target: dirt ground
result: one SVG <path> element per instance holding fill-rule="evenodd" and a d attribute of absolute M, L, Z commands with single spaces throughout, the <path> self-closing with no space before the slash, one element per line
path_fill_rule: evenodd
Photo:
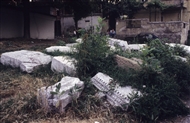
<path fill-rule="evenodd" d="M 105 119 L 106 114 L 108 110 L 104 110 L 105 115 L 101 116 L 97 110 L 97 114 L 87 119 L 82 120 L 78 120 L 74 118 L 76 114 L 75 113 L 74 114 L 72 109 L 68 116 L 64 116 L 63 119 L 56 115 L 50 116 L 34 116 L 36 118 L 31 118 L 34 114 L 39 115 L 42 113 L 39 109 L 31 110 L 32 113 L 27 112 L 29 111 L 23 110 L 23 107 L 29 107 L 28 109 L 32 109 L 31 106 L 36 105 L 32 103 L 29 103 L 25 100 L 34 101 L 33 97 L 36 93 L 36 88 L 37 88 L 48 85 L 49 82 L 52 81 L 58 80 L 58 77 L 47 76 L 34 78 L 33 75 L 24 74 L 18 71 L 11 68 L 5 68 L 5 70 L 2 66 L 3 70 L 0 70 L 0 85 L 1 83 L 0 92 L 0 106 L 0 120 L 2 123 L 5 122 L 19 122 L 24 121 L 22 122 L 41 123 L 78 123 L 95 123 L 95 121 L 97 121 L 101 123 L 107 123 L 108 122 L 112 123 L 113 119 L 113 114 L 109 114 L 110 120 L 109 122 L 106 117 Z M 22 50 L 35 50 L 42 51 L 46 48 L 50 46 L 57 45 L 62 41 L 66 40 L 68 39 L 56 40 L 36 40 L 32 39 L 28 40 L 20 39 L 4 39 L 6 40 L 1 39 L 0 42 L 0 55 L 5 52 L 11 51 Z M 179 116 L 176 118 L 160 122 L 161 123 L 190 123 L 190 115 L 186 116 Z M 190 108 L 190 96 L 189 99 L 185 102 Z M 133 119 L 129 120 L 126 120 L 126 123 L 132 123 Z M 9 108 L 6 106 L 10 106 Z M 24 111 L 23 113 L 20 111 Z"/>
<path fill-rule="evenodd" d="M 0 54 L 4 52 L 12 51 L 21 50 L 27 49 L 28 50 L 39 50 L 46 49 L 44 48 L 54 45 L 58 45 L 56 44 L 60 41 L 62 41 L 65 39 L 57 40 L 43 40 L 31 39 L 25 40 L 27 39 L 18 38 L 14 38 L 16 39 L 1 39 L 0 42 Z"/>

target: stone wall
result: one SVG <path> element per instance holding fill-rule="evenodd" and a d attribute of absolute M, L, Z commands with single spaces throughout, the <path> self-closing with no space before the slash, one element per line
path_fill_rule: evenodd
<path fill-rule="evenodd" d="M 147 19 L 133 19 L 130 21 L 135 21 L 140 20 L 141 24 L 141 27 L 139 28 L 127 28 L 127 21 L 125 20 L 118 20 L 117 22 L 116 31 L 118 36 L 121 37 L 125 38 L 126 37 L 134 37 L 139 34 L 142 33 L 152 33 L 157 36 L 161 39 L 162 39 L 167 42 L 180 43 L 184 44 L 186 42 L 188 33 L 188 27 L 189 25 L 187 23 L 180 21 L 161 22 L 149 22 L 149 20 Z"/>

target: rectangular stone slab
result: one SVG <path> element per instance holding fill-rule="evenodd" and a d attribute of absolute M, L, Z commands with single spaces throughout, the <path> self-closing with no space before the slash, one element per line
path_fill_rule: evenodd
<path fill-rule="evenodd" d="M 66 73 L 71 76 L 75 76 L 76 74 L 76 69 L 74 64 L 76 61 L 76 60 L 71 58 L 67 56 L 57 56 L 53 58 L 52 61 L 51 66 L 51 70 L 55 72 L 61 73 L 63 73 L 61 72 Z"/>
<path fill-rule="evenodd" d="M 95 87 L 96 85 L 96 89 L 97 87 L 100 91 L 104 91 L 108 92 L 110 89 L 109 85 L 111 82 L 112 80 L 113 82 L 113 79 L 107 75 L 100 72 L 98 72 L 95 76 L 91 78 L 91 82 L 92 82 Z"/>
<path fill-rule="evenodd" d="M 29 73 L 34 72 L 32 71 L 42 65 L 45 65 L 50 63 L 52 59 L 52 57 L 46 54 L 36 51 L 21 50 L 19 51 L 7 52 L 2 54 L 1 57 L 1 63 L 4 65 L 8 65 L 14 67 L 14 68 L 19 67 L 20 67 L 21 70 L 26 72 Z"/>

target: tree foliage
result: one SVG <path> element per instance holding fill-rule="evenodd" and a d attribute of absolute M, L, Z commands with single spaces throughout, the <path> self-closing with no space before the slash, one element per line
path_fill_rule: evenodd
<path fill-rule="evenodd" d="M 77 23 L 80 19 L 88 16 L 88 14 L 89 16 L 92 10 L 89 0 L 70 0 L 68 3 L 68 5 L 72 7 L 73 13 L 73 17 L 74 15 L 73 20 L 74 18 L 76 28 L 78 27 Z"/>
<path fill-rule="evenodd" d="M 162 11 L 163 11 L 169 8 L 174 7 L 173 5 L 167 5 L 159 0 L 150 0 L 152 1 L 148 2 L 147 8 L 158 8 Z"/>

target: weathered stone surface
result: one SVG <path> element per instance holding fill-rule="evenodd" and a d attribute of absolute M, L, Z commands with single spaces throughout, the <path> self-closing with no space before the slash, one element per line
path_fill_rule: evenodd
<path fill-rule="evenodd" d="M 127 41 L 116 39 L 112 38 L 108 38 L 108 44 L 112 46 L 113 46 L 117 45 L 123 49 L 121 50 L 129 50 Z"/>
<path fill-rule="evenodd" d="M 116 83 L 115 84 L 113 79 L 107 75 L 100 72 L 98 72 L 95 76 L 91 78 L 91 81 L 94 86 L 98 89 L 99 89 L 100 92 L 95 95 L 100 98 L 106 96 L 107 101 L 113 106 L 118 106 L 122 108 L 123 110 L 127 109 L 128 105 L 129 105 L 130 101 L 129 97 L 133 96 L 135 95 L 132 95 L 137 93 L 140 97 L 141 95 L 141 93 L 135 89 L 132 89 L 131 86 L 121 87 Z M 125 105 L 124 107 L 122 106 Z"/>
<path fill-rule="evenodd" d="M 128 46 L 131 51 L 140 51 L 142 49 L 146 46 L 148 45 L 145 44 L 132 44 L 128 45 Z"/>
<path fill-rule="evenodd" d="M 47 87 L 43 87 L 39 89 L 38 88 L 37 94 L 37 98 L 38 102 L 46 112 L 48 112 L 55 111 L 60 113 L 64 113 L 65 109 L 65 108 L 73 99 L 77 99 L 80 95 L 84 87 L 84 82 L 77 78 L 73 77 L 66 76 L 62 78 L 61 81 L 51 86 Z M 58 87 L 55 87 L 59 85 L 60 83 L 60 89 L 58 89 Z M 56 91 L 56 89 L 60 90 L 58 91 Z M 58 93 L 55 93 L 56 92 Z"/>
<path fill-rule="evenodd" d="M 49 47 L 45 49 L 47 53 L 48 52 L 57 52 L 55 51 L 64 52 L 72 52 L 72 51 L 71 47 L 65 46 L 53 46 Z"/>
<path fill-rule="evenodd" d="M 109 45 L 110 49 L 111 50 L 115 51 L 116 49 L 116 47 L 111 45 Z"/>
<path fill-rule="evenodd" d="M 134 37 L 139 34 L 142 33 L 152 33 L 158 37 L 158 38 L 163 40 L 166 42 L 173 42 L 178 43 L 185 44 L 185 43 L 187 39 L 188 33 L 188 25 L 185 23 L 181 21 L 177 21 L 159 22 L 149 22 L 149 19 L 145 18 L 147 19 L 131 19 L 131 24 L 136 21 L 141 21 L 141 26 L 140 24 L 139 28 L 127 28 L 127 25 L 126 20 L 117 20 L 118 24 L 116 27 L 117 36 L 122 37 Z M 135 24 L 134 26 L 136 26 Z"/>
<path fill-rule="evenodd" d="M 35 51 L 21 50 L 19 51 L 18 51 L 3 53 L 1 56 L 1 63 L 4 65 L 9 65 L 15 68 L 18 67 L 20 67 L 21 70 L 27 72 L 27 73 L 31 73 L 33 70 L 38 68 L 39 66 L 48 64 L 50 63 L 52 59 L 51 56 L 45 54 L 40 52 Z"/>
<path fill-rule="evenodd" d="M 69 47 L 74 47 L 78 45 L 78 43 L 69 43 L 65 45 Z"/>
<path fill-rule="evenodd" d="M 180 60 L 184 62 L 187 62 L 187 59 L 183 57 L 179 56 L 175 56 L 174 55 L 175 59 Z"/>
<path fill-rule="evenodd" d="M 190 46 L 184 45 L 184 44 L 170 43 L 165 43 L 168 45 L 172 47 L 178 46 L 182 48 L 184 48 L 185 51 L 189 54 L 190 54 Z"/>
<path fill-rule="evenodd" d="M 77 39 L 76 40 L 77 43 L 82 43 L 82 38 L 79 38 Z"/>
<path fill-rule="evenodd" d="M 106 91 L 106 92 L 110 90 L 110 86 L 108 85 L 114 80 L 112 78 L 105 74 L 100 72 L 98 72 L 95 76 L 91 78 L 91 80 L 94 86 L 96 86 L 96 88 L 97 88 L 101 91 Z"/>
<path fill-rule="evenodd" d="M 138 96 L 142 96 L 141 95 L 140 91 L 136 91 L 138 90 L 131 88 L 133 87 L 129 86 L 122 87 L 119 86 L 115 88 L 114 91 L 110 91 L 106 94 L 107 98 L 108 101 L 111 105 L 120 107 L 124 110 L 126 110 L 127 109 L 130 102 L 129 96 L 130 97 L 135 95 L 133 94 L 138 94 Z"/>
<path fill-rule="evenodd" d="M 63 57 L 64 56 L 59 56 L 55 57 L 52 59 L 51 68 L 52 71 L 60 73 L 64 73 L 62 72 L 69 74 L 67 75 L 75 76 L 76 74 L 76 69 L 74 64 L 76 61 L 76 60 L 71 58 L 67 56 Z"/>
<path fill-rule="evenodd" d="M 140 70 L 141 68 L 140 64 L 142 64 L 142 60 L 138 59 L 137 61 L 137 58 L 133 59 L 135 58 L 131 59 L 130 59 L 117 55 L 115 55 L 115 59 L 119 67 L 123 68 L 127 70 L 132 69 L 136 70 Z"/>

